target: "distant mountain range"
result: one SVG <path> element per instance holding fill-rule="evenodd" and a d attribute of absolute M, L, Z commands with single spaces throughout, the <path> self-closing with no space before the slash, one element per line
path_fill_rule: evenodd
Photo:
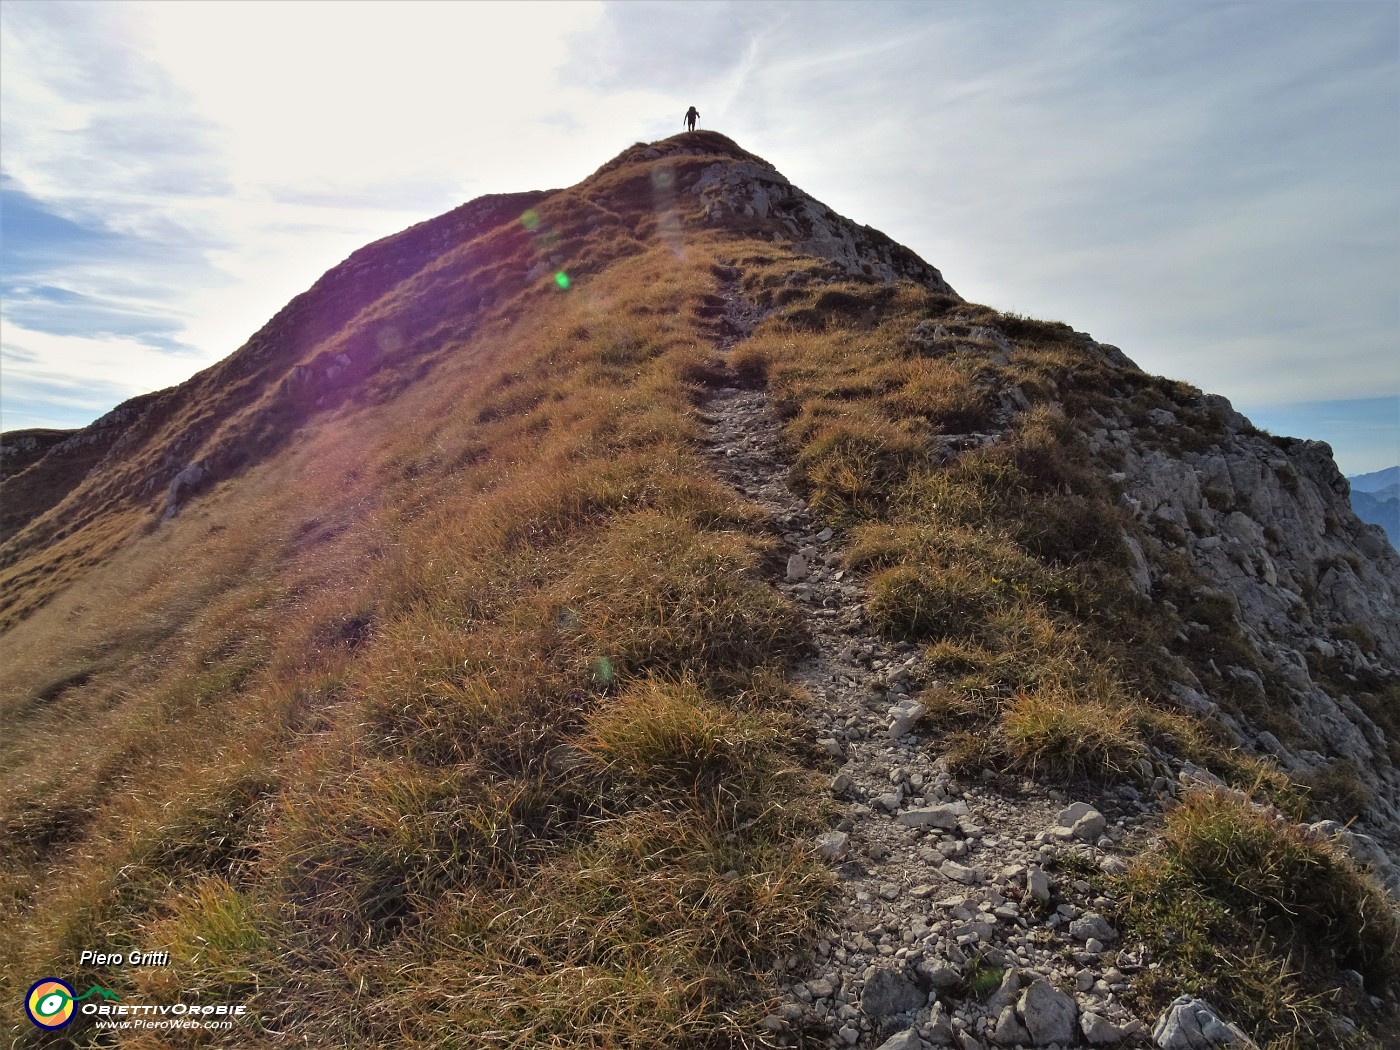
<path fill-rule="evenodd" d="M 1352 506 L 1358 517 L 1365 522 L 1382 526 L 1392 544 L 1400 548 L 1400 466 L 1393 466 L 1379 471 L 1350 478 Z"/>

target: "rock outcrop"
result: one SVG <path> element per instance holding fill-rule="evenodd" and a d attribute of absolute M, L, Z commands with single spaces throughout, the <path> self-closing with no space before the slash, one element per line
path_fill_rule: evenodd
<path fill-rule="evenodd" d="M 1208 1003 L 1190 996 L 1181 996 L 1171 1004 L 1169 1009 L 1159 1020 L 1153 1031 L 1154 1040 L 1161 1050 L 1211 1050 L 1231 1048 L 1238 1050 L 1252 1050 L 1257 1046 L 1238 1027 L 1219 1018 Z"/>
<path fill-rule="evenodd" d="M 15 475 L 43 457 L 50 449 L 66 440 L 74 432 L 62 430 L 42 428 L 36 428 L 3 432 L 0 436 L 0 479 Z"/>
<path fill-rule="evenodd" d="M 1367 823 L 1394 846 L 1400 845 L 1399 710 L 1372 701 L 1363 709 L 1356 695 L 1394 682 L 1400 663 L 1400 558 L 1377 527 L 1360 522 L 1348 503 L 1348 486 L 1325 443 L 1273 437 L 1256 430 L 1225 398 L 1191 393 L 1143 412 L 1130 403 L 1099 413 L 1087 436 L 1096 464 L 1119 489 L 1121 506 L 1134 518 L 1134 578 L 1145 593 L 1158 598 L 1186 589 L 1197 602 L 1180 611 L 1186 636 L 1213 634 L 1238 642 L 1229 661 L 1213 656 L 1184 671 L 1174 692 L 1184 707 L 1217 718 L 1246 746 L 1302 778 L 1334 776 L 1340 768 L 1364 788 Z"/>

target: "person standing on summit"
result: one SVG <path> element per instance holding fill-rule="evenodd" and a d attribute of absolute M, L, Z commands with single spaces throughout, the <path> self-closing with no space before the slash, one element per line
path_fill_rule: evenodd
<path fill-rule="evenodd" d="M 688 131 L 694 131 L 700 115 L 698 110 L 692 104 L 685 115 L 684 120 Z"/>

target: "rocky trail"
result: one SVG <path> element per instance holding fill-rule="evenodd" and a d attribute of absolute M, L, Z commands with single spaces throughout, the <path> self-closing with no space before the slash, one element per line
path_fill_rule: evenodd
<path fill-rule="evenodd" d="M 770 1044 L 915 1050 L 926 1047 L 985 1047 L 1154 1046 L 1146 1027 L 1122 1002 L 1122 995 L 1149 960 L 1123 945 L 1107 917 L 1114 901 L 1094 893 L 1089 877 L 1126 870 L 1119 848 L 1160 818 L 1160 801 L 1126 785 L 1103 797 L 1079 797 L 986 771 L 972 783 L 954 778 L 929 744 L 918 692 L 931 683 L 917 647 L 880 638 L 865 624 L 863 583 L 843 566 L 844 538 L 789 489 L 778 421 L 763 390 L 724 387 L 703 405 L 715 469 L 730 485 L 767 510 L 783 530 L 787 578 L 778 585 L 806 618 L 814 650 L 792 673 L 812 700 L 805 716 L 838 769 L 829 785 L 841 819 L 813 845 L 838 876 L 829 916 L 814 955 L 785 960 L 786 995 L 763 1023 Z M 726 354 L 753 331 L 763 314 L 739 294 L 738 271 L 722 270 L 723 313 L 713 321 L 715 344 Z M 1190 1047 L 1228 1044 L 1188 1041 L 1200 1028 L 1197 1001 L 1181 1001 L 1174 1021 L 1183 1038 L 1159 1030 L 1156 1045 Z M 1160 777 L 1155 789 L 1166 796 L 1175 786 Z"/>

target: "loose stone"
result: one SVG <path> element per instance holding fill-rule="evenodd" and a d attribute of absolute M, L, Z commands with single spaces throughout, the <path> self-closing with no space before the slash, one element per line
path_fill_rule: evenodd
<path fill-rule="evenodd" d="M 1076 802 L 1062 810 L 1057 816 L 1055 832 L 1065 828 L 1068 834 L 1057 837 L 1071 837 L 1090 842 L 1096 840 L 1103 832 L 1106 826 L 1106 818 L 1096 809 L 1084 802 Z"/>
<path fill-rule="evenodd" d="M 925 1003 L 926 997 L 916 984 L 902 974 L 890 970 L 880 969 L 867 980 L 861 998 L 861 1007 L 867 1016 L 876 1019 L 917 1009 Z"/>
<path fill-rule="evenodd" d="M 913 808 L 900 812 L 896 818 L 899 823 L 907 827 L 918 828 L 935 828 L 945 830 L 955 830 L 958 826 L 958 815 L 954 807 L 949 805 Z"/>
<path fill-rule="evenodd" d="M 1105 943 L 1111 942 L 1117 939 L 1118 931 L 1099 914 L 1090 912 L 1070 922 L 1068 929 L 1071 936 L 1083 940 L 1096 939 Z"/>
<path fill-rule="evenodd" d="M 845 855 L 849 841 L 849 834 L 839 831 L 831 831 L 818 836 L 815 842 L 815 853 L 822 861 L 833 862 L 839 860 Z"/>
<path fill-rule="evenodd" d="M 1048 1046 L 1054 1044 L 1073 1044 L 1077 1037 L 1077 1023 L 1078 1008 L 1073 999 L 1054 988 L 1044 978 L 1034 981 L 1023 994 L 1018 1005 L 1018 1011 L 1035 1046 Z"/>
<path fill-rule="evenodd" d="M 1080 1016 L 1080 1027 L 1085 1039 L 1090 1045 L 1099 1046 L 1111 1045 L 1121 1042 L 1123 1038 L 1123 1031 L 1106 1018 L 1095 1012 L 1087 1011 Z"/>
<path fill-rule="evenodd" d="M 1031 1037 L 1029 1031 L 1017 1016 L 1015 1006 L 1007 1005 L 1000 1013 L 991 1037 L 992 1041 L 999 1046 L 1012 1047 L 1030 1042 Z"/>
<path fill-rule="evenodd" d="M 912 1028 L 889 1038 L 879 1046 L 878 1050 L 921 1050 L 919 1037 L 917 1032 Z"/>
<path fill-rule="evenodd" d="M 1206 1001 L 1186 995 L 1177 998 L 1159 1019 L 1153 1030 L 1153 1038 L 1160 1050 L 1211 1050 L 1215 1048 L 1230 1048 L 1234 1050 L 1257 1050 L 1256 1044 L 1236 1026 L 1220 1018 Z"/>
<path fill-rule="evenodd" d="M 1048 902 L 1050 898 L 1050 883 L 1048 875 L 1040 869 L 1031 869 L 1027 875 L 1027 889 L 1031 896 L 1038 901 Z"/>
<path fill-rule="evenodd" d="M 982 874 L 975 869 L 959 864 L 954 861 L 948 860 L 941 865 L 940 872 L 946 877 L 959 883 L 971 885 L 982 882 Z"/>

